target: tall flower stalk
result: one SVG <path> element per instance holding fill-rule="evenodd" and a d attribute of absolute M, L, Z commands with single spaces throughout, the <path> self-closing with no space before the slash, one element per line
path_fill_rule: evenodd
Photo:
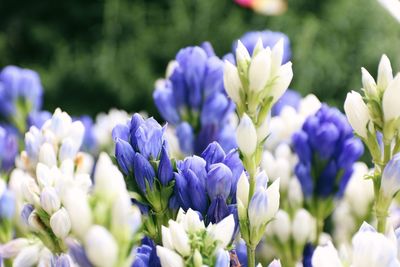
<path fill-rule="evenodd" d="M 355 132 L 363 141 L 369 149 L 374 165 L 374 172 L 369 178 L 373 179 L 374 189 L 374 205 L 375 213 L 378 223 L 378 231 L 384 233 L 386 229 L 386 223 L 388 215 L 388 210 L 393 197 L 397 194 L 400 181 L 397 167 L 395 167 L 399 159 L 395 155 L 400 152 L 400 137 L 399 133 L 400 125 L 400 109 L 397 102 L 400 96 L 400 73 L 393 77 L 391 65 L 389 60 L 386 55 L 383 55 L 379 64 L 377 81 L 362 67 L 362 72 L 363 96 L 357 92 L 348 93 L 344 106 L 348 119 Z"/>
<path fill-rule="evenodd" d="M 282 66 L 283 50 L 283 42 L 281 39 L 271 50 L 269 47 L 264 48 L 260 38 L 251 56 L 243 44 L 239 40 L 236 52 L 236 66 L 228 61 L 225 62 L 224 71 L 224 82 L 225 88 L 230 98 L 235 102 L 237 111 L 240 121 L 236 132 L 237 136 L 237 142 L 244 166 L 248 174 L 248 187 L 247 196 L 241 195 L 237 195 L 239 218 L 242 237 L 246 242 L 248 254 L 248 266 L 251 267 L 255 266 L 255 249 L 261 238 L 260 231 L 264 232 L 269 218 L 259 218 L 259 224 L 254 225 L 254 220 L 250 222 L 252 211 L 262 212 L 258 209 L 264 206 L 267 210 L 268 202 L 268 195 L 263 186 L 256 186 L 256 178 L 261 159 L 264 144 L 268 134 L 268 115 L 272 106 L 283 94 L 289 85 L 293 75 L 290 61 Z"/>

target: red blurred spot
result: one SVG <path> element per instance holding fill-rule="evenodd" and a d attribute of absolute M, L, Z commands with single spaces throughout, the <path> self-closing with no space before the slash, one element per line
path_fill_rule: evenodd
<path fill-rule="evenodd" d="M 244 7 L 251 7 L 253 3 L 253 0 L 235 0 L 236 3 Z"/>

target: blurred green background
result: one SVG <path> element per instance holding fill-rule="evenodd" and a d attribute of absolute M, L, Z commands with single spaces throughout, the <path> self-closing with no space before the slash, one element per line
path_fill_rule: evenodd
<path fill-rule="evenodd" d="M 43 0 L 37 1 L 1 1 L 0 16 L 0 66 L 12 64 L 35 69 L 40 73 L 45 89 L 45 108 L 51 111 L 58 106 L 75 115 L 86 113 L 93 115 L 114 106 L 131 111 L 147 110 L 151 115 L 157 115 L 151 96 L 155 80 L 164 75 L 167 64 L 181 47 L 199 44 L 207 39 L 212 43 L 218 55 L 222 56 L 231 50 L 232 41 L 248 31 L 269 29 L 286 33 L 291 40 L 293 53 L 294 79 L 291 86 L 304 94 L 313 92 L 322 100 L 341 107 L 348 90 L 361 88 L 360 66 L 364 66 L 375 75 L 380 55 L 385 52 L 392 61 L 394 70 L 400 70 L 400 25 L 374 0 L 288 0 L 289 9 L 284 15 L 276 17 L 266 17 L 240 7 L 229 0 L 80 0 L 59 1 Z"/>

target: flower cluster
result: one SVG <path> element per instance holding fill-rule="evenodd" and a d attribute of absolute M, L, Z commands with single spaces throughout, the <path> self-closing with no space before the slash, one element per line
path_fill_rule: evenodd
<path fill-rule="evenodd" d="M 213 49 L 209 43 L 205 43 L 200 47 L 188 47 L 180 50 L 176 56 L 176 60 L 171 62 L 167 71 L 167 78 L 156 81 L 156 88 L 153 95 L 155 103 L 162 117 L 169 123 L 175 126 L 181 150 L 188 155 L 195 154 L 199 155 L 207 146 L 210 142 L 218 141 L 226 152 L 236 146 L 233 134 L 232 136 L 233 129 L 229 122 L 230 117 L 233 113 L 234 107 L 233 103 L 227 98 L 224 91 L 223 76 L 223 63 L 214 53 Z"/>
<path fill-rule="evenodd" d="M 397 192 L 395 189 L 399 183 L 392 177 L 396 177 L 397 168 L 395 155 L 400 152 L 400 110 L 397 104 L 397 100 L 400 95 L 400 73 L 393 77 L 391 64 L 386 55 L 383 55 L 380 61 L 378 69 L 377 81 L 362 67 L 362 81 L 364 94 L 364 98 L 357 92 L 348 93 L 344 106 L 345 111 L 349 121 L 355 132 L 363 141 L 368 148 L 375 166 L 374 173 L 369 177 L 373 180 L 375 197 L 375 210 L 379 225 L 377 229 L 381 232 L 385 232 L 387 211 L 394 196 Z M 394 161 L 388 164 L 391 159 Z M 388 181 L 384 180 L 388 177 Z"/>
<path fill-rule="evenodd" d="M 142 206 L 142 210 L 150 216 L 150 220 L 146 221 L 147 230 L 151 237 L 158 240 L 161 234 L 161 224 L 174 215 L 169 215 L 168 207 L 173 191 L 175 180 L 174 181 L 173 165 L 169 157 L 168 152 L 167 144 L 164 137 L 164 128 L 159 125 L 153 118 L 145 119 L 137 112 L 127 124 L 120 124 L 115 127 L 112 132 L 113 138 L 116 144 L 115 150 L 115 154 L 119 167 L 126 177 L 128 189 L 136 193 L 134 198 L 137 203 Z"/>
<path fill-rule="evenodd" d="M 38 111 L 41 107 L 43 90 L 40 79 L 37 73 L 28 69 L 24 69 L 14 66 L 8 66 L 0 71 L 0 113 L 2 117 L 19 119 L 24 118 L 32 111 Z"/>
<path fill-rule="evenodd" d="M 301 184 L 305 199 L 305 203 L 312 214 L 318 221 L 317 240 L 322 229 L 324 219 L 332 212 L 333 206 L 333 198 L 342 196 L 353 170 L 353 164 L 363 153 L 363 146 L 360 140 L 353 137 L 350 125 L 347 122 L 345 117 L 339 110 L 323 105 L 317 113 L 313 116 L 308 117 L 304 123 L 301 130 L 293 135 L 293 146 L 299 158 L 299 162 L 295 168 L 295 173 Z"/>
<path fill-rule="evenodd" d="M 197 156 L 187 157 L 182 161 L 177 161 L 177 173 L 175 173 L 176 186 L 175 189 L 178 202 L 180 206 L 185 210 L 192 209 L 199 212 L 203 216 L 205 223 L 217 223 L 229 215 L 236 213 L 235 202 L 236 204 L 236 194 L 237 182 L 243 170 L 242 164 L 237 152 L 233 150 L 226 154 L 217 142 L 212 142 L 202 154 L 201 157 Z"/>
<path fill-rule="evenodd" d="M 170 220 L 168 224 L 168 228 L 163 226 L 162 231 L 162 246 L 157 246 L 157 253 L 160 258 L 162 267 L 207 266 L 226 267 L 230 267 L 230 259 L 229 252 L 226 250 L 231 241 L 234 232 L 235 224 L 232 214 L 216 224 L 211 224 L 206 227 L 200 219 L 198 214 L 194 211 L 190 209 L 185 213 L 180 209 L 176 221 Z"/>

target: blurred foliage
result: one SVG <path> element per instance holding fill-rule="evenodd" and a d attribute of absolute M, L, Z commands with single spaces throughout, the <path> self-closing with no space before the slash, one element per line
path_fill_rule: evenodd
<path fill-rule="evenodd" d="M 105 111 L 114 106 L 131 111 L 147 110 L 152 115 L 157 115 L 151 97 L 154 83 L 157 78 L 164 76 L 166 65 L 181 47 L 198 44 L 206 40 L 211 41 L 217 53 L 221 56 L 230 51 L 232 41 L 247 31 L 268 29 L 285 32 L 291 39 L 293 52 L 294 80 L 291 86 L 304 94 L 312 92 L 323 100 L 341 107 L 347 90 L 360 88 L 360 67 L 364 66 L 374 74 L 381 54 L 386 53 L 392 61 L 395 70 L 400 70 L 400 25 L 374 0 L 289 0 L 289 9 L 284 15 L 277 17 L 264 17 L 235 5 L 232 0 L 101 0 L 38 1 L 17 0 L 13 1 L 2 1 L 0 11 L 0 66 L 11 64 L 32 68 L 39 72 L 46 90 L 45 107 L 52 111 L 57 105 L 74 114 L 88 113 L 93 115 L 100 111 Z"/>

